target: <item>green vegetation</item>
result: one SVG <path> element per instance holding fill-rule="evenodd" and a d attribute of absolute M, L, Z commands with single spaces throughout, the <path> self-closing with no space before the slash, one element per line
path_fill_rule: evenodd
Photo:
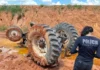
<path fill-rule="evenodd" d="M 7 12 L 11 12 L 12 13 L 12 17 L 14 17 L 15 14 L 21 15 L 19 14 L 23 13 L 23 9 L 19 6 L 14 5 L 12 6 L 1 6 L 0 8 L 0 12 L 4 11 Z"/>
<path fill-rule="evenodd" d="M 40 7 L 44 7 L 46 5 L 41 4 Z"/>
<path fill-rule="evenodd" d="M 70 9 L 72 8 L 72 5 L 68 4 L 70 5 L 67 5 L 67 8 Z"/>
<path fill-rule="evenodd" d="M 82 5 L 74 5 L 73 7 L 76 9 L 81 9 L 82 7 Z"/>
<path fill-rule="evenodd" d="M 7 26 L 5 25 L 1 25 L 0 27 L 0 31 L 5 31 L 7 28 Z"/>
<path fill-rule="evenodd" d="M 82 7 L 82 5 L 67 5 L 67 8 L 70 9 L 81 9 Z"/>

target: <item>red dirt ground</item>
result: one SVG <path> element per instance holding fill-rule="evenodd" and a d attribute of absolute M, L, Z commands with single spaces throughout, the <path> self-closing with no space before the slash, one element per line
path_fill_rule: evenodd
<path fill-rule="evenodd" d="M 3 50 L 1 54 L 0 52 L 0 70 L 34 70 L 32 69 L 39 70 L 72 70 L 73 68 L 74 62 L 75 61 L 71 59 L 75 59 L 76 55 L 71 56 L 73 57 L 68 57 L 67 59 L 67 57 L 63 59 L 59 59 L 59 66 L 52 68 L 44 68 L 38 65 L 31 60 L 29 60 L 31 59 L 24 56 L 22 56 L 22 55 L 17 53 L 12 50 L 14 49 L 8 50 L 11 48 L 7 47 L 6 48 L 6 49 L 3 53 Z M 2 33 L 1 31 L 0 36 L 1 37 L 0 40 L 4 41 L 2 40 L 5 39 L 5 33 Z M 94 65 L 92 70 L 100 70 L 100 66 Z M 24 50 L 22 50 L 21 53 L 24 53 L 22 51 Z M 1 41 L 0 43 L 2 43 Z"/>
<path fill-rule="evenodd" d="M 11 49 L 9 52 L 5 53 L 1 53 L 0 56 L 0 70 L 35 70 L 33 69 L 38 70 L 72 70 L 73 69 L 74 61 L 70 60 L 66 58 L 67 59 L 60 59 L 59 62 L 59 66 L 52 68 L 44 68 L 38 65 L 28 58 L 24 56 L 18 54 L 14 52 L 11 54 L 8 53 L 11 51 Z M 94 65 L 92 70 L 100 70 L 100 66 L 98 66 Z"/>
<path fill-rule="evenodd" d="M 89 25 L 93 27 L 95 32 L 94 33 L 95 36 L 99 38 L 100 38 L 100 27 L 99 29 L 100 25 L 100 7 L 84 7 L 81 9 L 69 9 L 65 6 L 62 10 L 61 7 L 62 6 L 58 6 L 54 7 L 56 6 L 49 7 L 45 6 L 46 7 L 32 6 L 25 6 L 22 8 L 26 8 L 28 11 L 25 12 L 23 17 L 21 19 L 17 20 L 18 15 L 15 15 L 13 19 L 12 18 L 11 13 L 1 12 L 0 13 L 0 26 L 5 25 L 9 26 L 14 24 L 21 27 L 26 28 L 27 28 L 28 25 L 29 27 L 29 22 L 33 21 L 34 22 L 40 24 L 42 23 L 50 25 L 52 27 L 53 27 L 57 24 L 61 22 L 67 22 L 73 25 L 77 29 L 79 34 L 80 34 L 81 31 L 84 26 Z M 39 66 L 27 58 L 15 53 L 14 54 L 10 54 L 4 53 L 5 54 L 0 54 L 0 70 L 35 70 L 33 69 L 38 70 L 72 70 L 73 68 L 74 61 L 66 58 L 59 61 L 60 65 L 59 66 L 52 69 L 51 68 L 47 68 L 45 69 Z M 98 66 L 94 65 L 93 70 L 100 70 L 100 66 Z M 0 35 L 1 36 L 4 38 L 5 38 L 4 34 L 2 32 Z M 97 63 L 99 63 L 100 62 L 99 59 Z"/>

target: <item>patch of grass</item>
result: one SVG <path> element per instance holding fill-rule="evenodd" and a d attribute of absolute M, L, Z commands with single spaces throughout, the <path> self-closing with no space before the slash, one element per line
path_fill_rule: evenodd
<path fill-rule="evenodd" d="M 0 27 L 0 31 L 4 31 L 7 30 L 8 27 L 5 25 L 1 25 Z"/>
<path fill-rule="evenodd" d="M 67 5 L 67 8 L 70 9 L 72 8 L 72 5 L 68 4 L 70 5 Z"/>
<path fill-rule="evenodd" d="M 40 7 L 44 7 L 46 5 L 41 4 Z"/>
<path fill-rule="evenodd" d="M 19 6 L 14 5 L 12 6 L 1 6 L 0 8 L 0 12 L 4 11 L 7 12 L 11 12 L 13 18 L 14 17 L 16 13 L 17 14 L 23 13 L 23 9 Z"/>
<path fill-rule="evenodd" d="M 72 6 L 76 9 L 81 9 L 82 7 L 82 5 L 74 5 Z"/>
<path fill-rule="evenodd" d="M 82 7 L 82 5 L 69 5 L 71 4 L 67 5 L 67 8 L 70 9 L 81 9 Z"/>

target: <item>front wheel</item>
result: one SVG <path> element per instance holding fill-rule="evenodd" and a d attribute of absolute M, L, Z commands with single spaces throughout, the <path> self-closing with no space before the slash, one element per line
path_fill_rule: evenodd
<path fill-rule="evenodd" d="M 22 31 L 19 27 L 15 26 L 11 26 L 11 27 L 7 29 L 6 35 L 8 39 L 14 42 L 21 40 L 22 36 Z"/>
<path fill-rule="evenodd" d="M 48 26 L 43 24 L 44 25 L 34 25 L 30 30 L 28 34 L 28 42 L 27 40 L 28 44 L 29 52 L 34 60 L 35 61 L 39 64 L 43 66 L 46 66 L 54 64 L 56 61 L 57 63 L 58 58 L 60 54 L 60 49 L 62 48 L 60 48 L 58 40 L 56 35 L 54 31 Z"/>

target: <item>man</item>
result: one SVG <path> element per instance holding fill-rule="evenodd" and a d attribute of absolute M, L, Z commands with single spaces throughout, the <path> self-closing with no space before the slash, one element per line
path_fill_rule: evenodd
<path fill-rule="evenodd" d="M 98 38 L 97 40 L 97 38 L 92 36 L 93 30 L 93 28 L 89 26 L 86 26 L 81 33 L 81 37 L 78 38 L 75 43 L 72 49 L 71 50 L 71 54 L 77 53 L 78 51 L 78 56 L 77 57 L 74 65 L 74 69 L 72 70 L 91 70 L 92 69 L 93 61 L 94 57 L 99 58 L 100 58 L 100 42 Z"/>

